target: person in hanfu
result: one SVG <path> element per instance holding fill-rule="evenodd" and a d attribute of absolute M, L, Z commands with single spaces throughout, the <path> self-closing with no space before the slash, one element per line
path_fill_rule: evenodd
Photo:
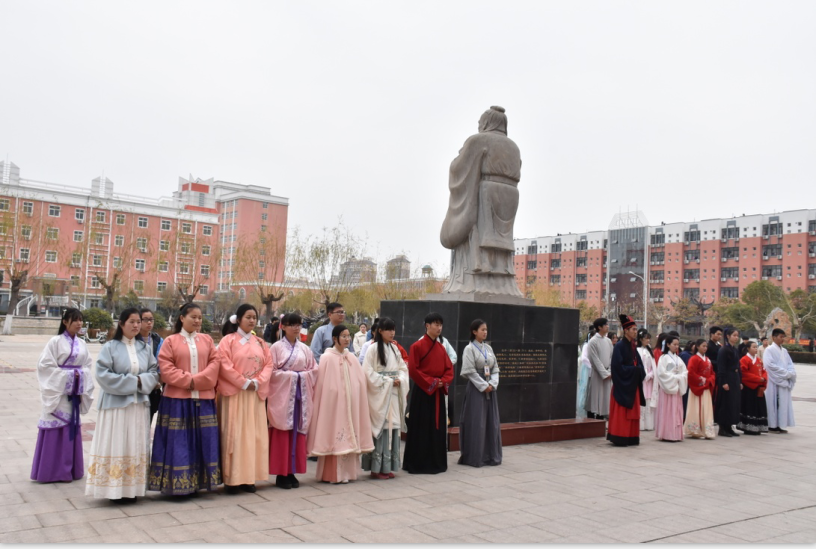
<path fill-rule="evenodd" d="M 136 338 L 148 344 L 155 358 L 158 360 L 158 354 L 164 340 L 159 334 L 153 331 L 154 324 L 155 320 L 153 311 L 148 308 L 142 308 L 140 311 L 142 322 L 140 333 Z M 160 383 L 150 394 L 150 412 L 151 424 L 155 415 L 158 410 L 162 393 L 162 388 Z"/>
<path fill-rule="evenodd" d="M 641 408 L 640 427 L 640 431 L 653 431 L 655 428 L 655 413 L 659 397 L 659 383 L 657 377 L 657 368 L 652 354 L 652 350 L 650 346 L 651 336 L 645 328 L 637 331 L 637 349 L 642 361 L 646 375 L 643 381 L 643 391 L 646 404 Z"/>
<path fill-rule="evenodd" d="M 742 388 L 741 379 L 741 373 L 737 346 L 739 339 L 739 331 L 734 328 L 726 328 L 725 333 L 726 343 L 719 349 L 717 359 L 717 371 L 716 378 L 718 387 L 715 404 L 715 420 L 719 427 L 719 436 L 735 437 L 740 435 L 733 430 L 733 426 L 740 421 L 741 392 Z"/>
<path fill-rule="evenodd" d="M 585 342 L 581 349 L 578 361 L 579 376 L 578 381 L 576 403 L 576 417 L 587 417 L 587 413 L 585 408 L 589 384 L 589 380 L 591 376 L 591 364 L 588 357 L 588 343 L 594 334 L 594 330 L 590 329 Z"/>
<path fill-rule="evenodd" d="M 367 340 L 367 334 L 368 330 L 367 325 L 368 324 L 362 323 L 359 326 L 359 331 L 354 335 L 353 342 L 353 347 L 355 355 L 359 356 L 361 350 L 363 346 Z M 362 359 L 361 362 L 362 365 Z"/>
<path fill-rule="evenodd" d="M 216 413 L 215 391 L 220 369 L 220 357 L 211 336 L 199 332 L 203 319 L 200 307 L 194 303 L 186 303 L 180 310 L 171 335 L 166 338 L 159 355 L 160 378 L 165 385 L 154 435 L 149 481 L 149 489 L 166 495 L 189 496 L 201 489 L 214 491 L 222 482 L 218 421 Z"/>
<path fill-rule="evenodd" d="M 373 451 L 374 447 L 369 413 L 366 380 L 357 358 L 348 349 L 351 339 L 349 331 L 344 324 L 334 326 L 331 335 L 334 345 L 324 352 L 319 363 L 317 382 L 315 387 L 313 416 L 307 435 L 307 453 L 318 458 L 316 477 L 321 481 L 336 484 L 346 484 L 351 480 L 357 480 L 361 467 L 361 454 Z"/>
<path fill-rule="evenodd" d="M 686 392 L 688 380 L 688 374 L 685 364 L 679 355 L 680 349 L 680 341 L 678 337 L 673 335 L 668 335 L 664 342 L 667 351 L 662 355 L 658 364 L 656 376 L 658 380 L 660 394 L 655 415 L 655 436 L 658 440 L 671 441 L 675 442 L 683 440 L 683 396 Z"/>
<path fill-rule="evenodd" d="M 379 322 L 373 345 L 365 356 L 365 361 L 362 366 L 367 382 L 368 403 L 374 447 L 373 452 L 362 456 L 362 470 L 371 472 L 371 476 L 376 479 L 389 479 L 395 477 L 395 473 L 400 467 L 400 432 L 405 430 L 405 412 L 409 383 L 408 368 L 394 339 L 396 324 L 391 318 L 381 317 Z"/>
<path fill-rule="evenodd" d="M 747 346 L 746 353 L 740 360 L 741 376 L 743 387 L 741 393 L 740 421 L 736 428 L 749 435 L 759 435 L 764 432 L 768 433 L 767 404 L 764 396 L 767 387 L 768 377 L 762 361 L 758 356 L 758 347 L 756 342 L 750 341 Z"/>
<path fill-rule="evenodd" d="M 612 386 L 612 396 L 610 404 L 607 439 L 616 446 L 628 446 L 639 445 L 640 439 L 640 415 L 642 407 L 646 405 L 643 389 L 643 381 L 646 376 L 644 366 L 636 347 L 637 324 L 629 315 L 620 315 L 620 320 L 623 336 L 614 347 L 611 360 Z"/>
<path fill-rule="evenodd" d="M 713 394 L 715 389 L 716 381 L 714 370 L 706 353 L 708 346 L 708 342 L 702 338 L 696 341 L 696 353 L 689 359 L 688 368 L 688 377 L 689 393 L 684 424 L 684 435 L 693 438 L 715 439 L 716 435 L 714 424 Z"/>
<path fill-rule="evenodd" d="M 299 340 L 302 318 L 296 312 L 283 315 L 281 322 L 284 336 L 271 347 L 272 371 L 269 383 L 269 395 L 267 399 L 267 415 L 269 427 L 269 474 L 276 475 L 275 485 L 284 489 L 299 488 L 299 482 L 295 475 L 306 473 L 307 467 L 306 434 L 309 430 L 314 408 L 314 395 L 318 372 L 318 366 L 309 347 Z"/>
<path fill-rule="evenodd" d="M 593 324 L 596 334 L 589 340 L 587 354 L 592 368 L 592 372 L 589 382 L 589 388 L 585 406 L 588 418 L 601 419 L 606 419 L 609 414 L 610 400 L 612 381 L 610 366 L 613 348 L 613 343 L 607 336 L 609 329 L 608 319 L 604 318 L 597 318 Z"/>
<path fill-rule="evenodd" d="M 150 349 L 144 342 L 136 339 L 141 327 L 141 316 L 138 308 L 127 308 L 121 312 L 114 337 L 101 348 L 95 367 L 95 376 L 100 389 L 99 411 L 89 454 L 89 463 L 85 494 L 97 498 L 105 498 L 122 503 L 134 503 L 137 497 L 145 495 L 148 478 L 147 468 L 150 456 L 150 430 L 149 395 L 159 383 L 157 362 Z"/>
<path fill-rule="evenodd" d="M 408 366 L 409 375 L 414 384 L 411 393 L 409 406 L 410 412 L 407 419 L 407 434 L 402 469 L 412 474 L 437 474 L 447 471 L 447 410 L 445 406 L 445 398 L 454 375 L 452 362 L 440 340 L 443 324 L 443 318 L 439 313 L 431 312 L 424 319 L 426 334 L 419 340 L 410 346 Z"/>
<path fill-rule="evenodd" d="M 222 338 L 218 346 L 220 365 L 217 389 L 218 395 L 218 421 L 221 439 L 222 477 L 227 493 L 256 492 L 255 481 L 268 480 L 269 439 L 266 412 L 266 400 L 269 390 L 269 381 L 272 371 L 272 360 L 270 350 L 263 339 L 251 333 L 258 320 L 258 310 L 251 304 L 241 304 L 235 314 L 230 316 L 222 327 Z"/>
<path fill-rule="evenodd" d="M 80 415 L 88 412 L 93 401 L 94 384 L 90 369 L 93 363 L 84 341 L 76 336 L 83 325 L 83 316 L 77 308 L 69 308 L 64 313 L 56 336 L 49 340 L 39 358 L 37 372 L 42 406 L 38 425 L 38 434 L 30 478 L 41 483 L 68 482 L 82 478 L 84 474 L 83 452 Z"/>
<path fill-rule="evenodd" d="M 476 467 L 501 465 L 502 459 L 502 444 L 497 390 L 499 382 L 499 367 L 491 346 L 486 343 L 488 332 L 487 324 L 482 319 L 475 319 L 470 326 L 470 344 L 466 346 L 462 354 L 462 366 L 460 375 L 468 380 L 460 415 L 459 430 L 460 455 L 459 464 Z"/>
<path fill-rule="evenodd" d="M 768 416 L 768 431 L 781 434 L 787 433 L 786 427 L 795 426 L 792 402 L 792 391 L 797 378 L 795 367 L 787 350 L 783 346 L 787 334 L 781 329 L 777 328 L 772 331 L 773 344 L 768 347 L 764 354 L 764 365 L 768 375 L 768 384 L 765 394 Z"/>

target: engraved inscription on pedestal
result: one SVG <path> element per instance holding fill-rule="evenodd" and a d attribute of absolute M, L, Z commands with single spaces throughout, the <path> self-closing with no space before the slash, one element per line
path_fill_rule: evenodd
<path fill-rule="evenodd" d="M 550 356 L 549 349 L 545 347 L 540 349 L 518 348 L 506 348 L 498 350 L 494 349 L 501 374 L 500 375 L 502 382 L 506 383 L 531 382 L 542 382 L 546 377 L 550 362 Z"/>

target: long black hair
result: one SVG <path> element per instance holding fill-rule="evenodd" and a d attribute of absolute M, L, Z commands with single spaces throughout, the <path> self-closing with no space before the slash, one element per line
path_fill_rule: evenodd
<path fill-rule="evenodd" d="M 669 351 L 669 346 L 672 342 L 676 340 L 679 342 L 679 337 L 673 335 L 667 334 L 666 338 L 665 338 L 663 343 L 664 343 L 666 349 L 666 353 L 670 352 Z"/>
<path fill-rule="evenodd" d="M 724 331 L 724 336 L 725 340 L 724 347 L 731 349 L 732 352 L 736 353 L 736 351 L 730 343 L 729 338 L 730 335 L 735 332 L 739 333 L 739 330 L 734 327 L 727 327 Z"/>
<path fill-rule="evenodd" d="M 252 304 L 244 303 L 238 307 L 236 314 L 235 312 L 236 322 L 234 325 L 229 318 L 227 318 L 222 328 L 222 336 L 237 332 L 239 326 L 244 315 L 251 310 L 256 313 L 256 319 L 258 316 L 258 311 Z"/>
<path fill-rule="evenodd" d="M 58 335 L 63 334 L 66 330 L 66 322 L 71 323 L 77 320 L 83 320 L 83 317 L 80 311 L 76 308 L 68 308 L 64 313 L 60 324 L 58 330 Z"/>
<path fill-rule="evenodd" d="M 481 326 L 486 324 L 485 320 L 480 319 L 476 319 L 471 322 L 470 328 L 470 342 L 474 341 L 475 337 L 474 332 L 478 330 Z"/>
<path fill-rule="evenodd" d="M 637 333 L 637 347 L 643 347 L 647 349 L 651 355 L 652 354 L 652 350 L 650 346 L 643 343 L 643 339 L 647 338 L 651 339 L 651 335 L 646 328 L 641 328 Z"/>
<path fill-rule="evenodd" d="M 386 361 L 385 346 L 382 342 L 382 337 L 380 332 L 383 331 L 395 330 L 396 326 L 394 321 L 386 316 L 379 319 L 378 327 L 376 331 L 373 335 L 373 339 L 375 343 L 378 343 L 377 348 L 377 354 L 380 365 L 386 366 Z"/>
<path fill-rule="evenodd" d="M 121 341 L 123 334 L 122 325 L 133 315 L 138 315 L 141 321 L 141 315 L 139 309 L 134 307 L 130 307 L 123 310 L 120 314 L 115 334 L 112 339 Z"/>
<path fill-rule="evenodd" d="M 335 326 L 332 331 L 332 337 L 333 345 L 336 338 L 339 343 L 339 337 L 342 333 L 344 331 L 349 329 L 345 326 L 346 325 L 340 324 L 336 326 Z"/>
<path fill-rule="evenodd" d="M 194 302 L 190 302 L 185 304 L 180 308 L 178 316 L 174 324 L 173 331 L 172 333 L 175 334 L 180 333 L 183 325 L 182 321 L 182 317 L 188 315 L 191 311 L 196 309 L 201 310 L 200 306 Z"/>

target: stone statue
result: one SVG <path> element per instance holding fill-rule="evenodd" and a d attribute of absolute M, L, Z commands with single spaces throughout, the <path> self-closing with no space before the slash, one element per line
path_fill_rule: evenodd
<path fill-rule="evenodd" d="M 441 231 L 441 244 L 452 251 L 451 277 L 439 298 L 447 299 L 475 295 L 482 298 L 499 297 L 488 301 L 518 302 L 525 301 L 515 281 L 513 227 L 519 202 L 518 183 L 520 179 L 521 158 L 518 147 L 507 135 L 507 120 L 504 107 L 493 106 L 481 116 L 477 134 L 470 136 L 451 164 L 449 179 L 450 198 L 448 210 Z"/>

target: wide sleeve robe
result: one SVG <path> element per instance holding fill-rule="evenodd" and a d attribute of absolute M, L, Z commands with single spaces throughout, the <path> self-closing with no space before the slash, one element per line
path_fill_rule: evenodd
<path fill-rule="evenodd" d="M 372 433 L 374 438 L 378 437 L 382 430 L 400 428 L 404 433 L 406 429 L 404 418 L 409 386 L 409 378 L 407 366 L 395 344 L 388 345 L 385 350 L 386 364 L 380 365 L 378 347 L 384 343 L 374 343 L 365 356 L 363 369 L 367 382 L 367 391 Z M 394 379 L 399 379 L 399 386 L 394 386 Z"/>
<path fill-rule="evenodd" d="M 294 348 L 282 338 L 271 346 L 272 370 L 269 382 L 269 395 L 267 401 L 267 414 L 270 425 L 274 428 L 283 431 L 289 431 L 297 426 L 298 432 L 304 434 L 308 432 L 313 413 L 315 388 L 317 381 L 319 368 L 310 348 L 301 342 L 296 341 Z M 301 403 L 300 416 L 295 419 L 295 403 L 298 384 L 301 390 Z"/>
<path fill-rule="evenodd" d="M 70 396 L 80 395 L 79 412 L 85 415 L 89 410 L 93 401 L 94 383 L 91 373 L 93 362 L 84 342 L 76 337 L 72 338 L 66 332 L 49 340 L 40 356 L 37 367 L 37 374 L 40 390 L 42 408 L 38 424 L 39 428 L 48 429 L 66 426 L 71 421 L 73 405 Z M 76 368 L 61 368 L 66 365 L 76 366 Z"/>

